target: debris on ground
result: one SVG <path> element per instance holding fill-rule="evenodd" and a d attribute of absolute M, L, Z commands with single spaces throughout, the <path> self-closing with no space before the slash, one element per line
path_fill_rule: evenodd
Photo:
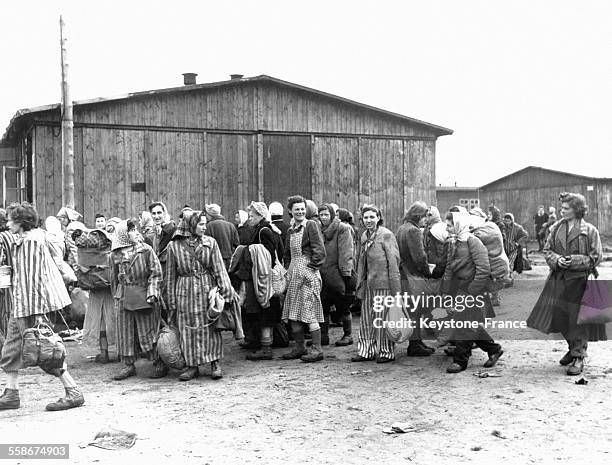
<path fill-rule="evenodd" d="M 586 385 L 588 384 L 588 380 L 584 379 L 586 378 L 582 378 L 577 381 L 575 381 L 575 384 L 578 385 Z"/>
<path fill-rule="evenodd" d="M 475 373 L 472 374 L 480 378 L 501 377 L 501 375 L 497 373 L 493 373 L 485 371 L 479 371 Z"/>
<path fill-rule="evenodd" d="M 501 432 L 497 430 L 493 430 L 491 434 L 496 437 L 502 439 L 507 439 L 507 437 L 503 436 Z"/>
<path fill-rule="evenodd" d="M 95 436 L 93 441 L 84 446 L 93 446 L 108 450 L 123 450 L 130 449 L 135 444 L 136 438 L 136 434 L 111 428 L 99 431 Z"/>
<path fill-rule="evenodd" d="M 385 427 L 383 430 L 384 433 L 389 434 L 398 434 L 411 432 L 415 432 L 416 428 L 413 424 L 402 422 L 396 422 L 389 427 Z"/>

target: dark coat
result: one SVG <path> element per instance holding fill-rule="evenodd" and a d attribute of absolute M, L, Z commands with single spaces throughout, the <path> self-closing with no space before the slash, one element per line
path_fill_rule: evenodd
<path fill-rule="evenodd" d="M 442 291 L 446 294 L 454 294 L 459 290 L 468 292 L 469 294 L 476 295 L 485 291 L 490 283 L 490 267 L 488 253 L 487 249 L 478 238 L 471 234 L 467 241 L 457 241 L 453 246 L 449 246 L 449 255 L 443 280 Z"/>
<path fill-rule="evenodd" d="M 396 235 L 401 261 L 401 278 L 406 280 L 409 275 L 416 275 L 424 277 L 430 277 L 428 263 L 423 241 L 423 235 L 418 225 L 411 221 L 406 221 L 398 230 Z"/>
<path fill-rule="evenodd" d="M 335 218 L 328 227 L 323 229 L 323 235 L 326 253 L 326 258 L 320 270 L 323 286 L 335 293 L 344 295 L 346 291 L 346 286 L 343 277 L 350 277 L 353 271 L 354 241 L 353 243 L 352 229 L 348 224 L 340 222 L 339 218 Z"/>
<path fill-rule="evenodd" d="M 312 220 L 305 220 L 304 225 L 304 232 L 302 238 L 302 254 L 308 256 L 310 260 L 307 266 L 312 269 L 318 270 L 326 259 L 326 254 L 322 234 L 316 222 Z M 290 240 L 291 235 L 295 232 L 294 227 L 290 227 L 285 245 L 284 258 L 285 267 L 288 268 L 291 261 Z"/>
<path fill-rule="evenodd" d="M 225 220 L 222 215 L 213 216 L 207 223 L 206 235 L 213 237 L 216 241 L 227 269 L 232 255 L 237 246 L 240 245 L 238 233 L 235 226 L 230 222 Z"/>
<path fill-rule="evenodd" d="M 240 245 L 249 245 L 252 236 L 254 231 L 253 227 L 247 224 L 245 224 L 241 226 L 236 226 L 238 233 Z"/>
<path fill-rule="evenodd" d="M 282 243 L 285 244 L 289 227 L 289 225 L 288 224 L 284 222 L 283 217 L 282 215 L 272 215 L 271 218 L 272 218 L 272 222 L 270 222 L 274 225 L 281 231 L 281 235 Z"/>

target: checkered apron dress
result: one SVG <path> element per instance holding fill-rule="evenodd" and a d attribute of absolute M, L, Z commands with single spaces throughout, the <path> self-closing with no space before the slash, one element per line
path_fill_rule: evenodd
<path fill-rule="evenodd" d="M 320 296 L 322 281 L 319 271 L 308 268 L 309 258 L 302 254 L 302 239 L 304 228 L 302 227 L 297 231 L 290 235 L 290 245 L 291 261 L 287 275 L 288 283 L 282 318 L 307 323 L 324 322 L 324 316 Z"/>

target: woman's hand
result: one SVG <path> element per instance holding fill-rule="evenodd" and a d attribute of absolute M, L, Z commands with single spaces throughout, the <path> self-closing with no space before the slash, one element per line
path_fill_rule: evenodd
<path fill-rule="evenodd" d="M 146 300 L 148 304 L 153 304 L 157 301 L 157 297 L 153 296 L 148 296 Z"/>
<path fill-rule="evenodd" d="M 560 257 L 557 262 L 558 266 L 563 269 L 568 269 L 571 265 L 572 261 L 571 257 Z"/>

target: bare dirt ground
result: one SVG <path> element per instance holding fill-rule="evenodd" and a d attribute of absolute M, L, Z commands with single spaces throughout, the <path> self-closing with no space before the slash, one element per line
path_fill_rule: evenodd
<path fill-rule="evenodd" d="M 444 372 L 451 360 L 440 351 L 429 358 L 407 358 L 404 343 L 397 348 L 397 361 L 389 364 L 349 363 L 356 347 L 328 348 L 324 362 L 313 364 L 280 360 L 255 363 L 244 360 L 244 353 L 228 335 L 224 363 L 225 379 L 213 382 L 207 375 L 186 383 L 179 382 L 177 372 L 162 380 L 146 380 L 147 363 L 138 362 L 139 376 L 120 382 L 110 380 L 120 364 L 97 365 L 85 357 L 96 352 L 76 343 L 68 343 L 71 371 L 85 392 L 86 406 L 61 413 L 44 412 L 44 405 L 62 394 L 59 382 L 35 369 L 24 371 L 21 386 L 22 409 L 0 413 L 0 443 L 70 443 L 70 460 L 56 463 L 185 463 L 204 464 L 297 463 L 312 464 L 376 462 L 380 464 L 533 463 L 610 463 L 612 447 L 612 342 L 591 343 L 585 373 L 589 385 L 575 385 L 576 377 L 568 377 L 557 361 L 565 352 L 565 342 L 525 330 L 514 340 L 500 340 L 506 352 L 491 372 L 501 377 L 479 378 L 475 376 L 487 357 L 476 348 L 467 371 L 451 376 Z M 498 319 L 526 319 L 540 291 L 548 269 L 537 264 L 533 271 L 524 273 L 511 288 L 503 291 Z M 137 443 L 128 451 L 108 451 L 85 445 L 106 426 L 137 433 Z M 397 421 L 412 423 L 417 431 L 389 436 L 381 431 Z M 612 268 L 602 267 L 602 276 L 612 280 Z M 340 328 L 332 328 L 332 341 L 341 336 Z M 289 349 L 274 349 L 277 356 Z"/>

